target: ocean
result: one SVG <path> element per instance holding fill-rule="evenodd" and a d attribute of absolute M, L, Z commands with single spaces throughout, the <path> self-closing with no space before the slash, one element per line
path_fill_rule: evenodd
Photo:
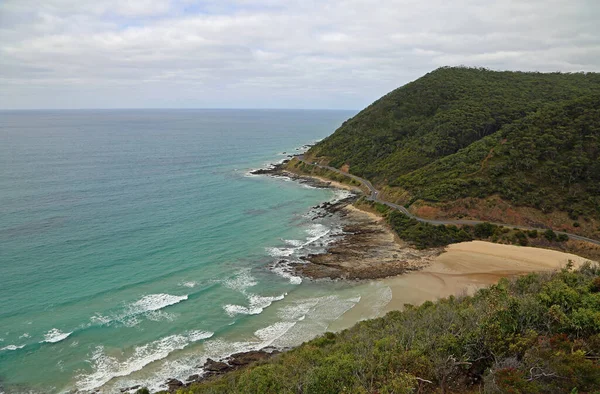
<path fill-rule="evenodd" d="M 320 251 L 343 231 L 335 218 L 314 218 L 313 205 L 345 197 L 347 192 L 315 188 L 286 179 L 251 175 L 249 171 L 281 160 L 333 132 L 345 120 L 355 114 L 349 111 L 265 110 L 82 110 L 74 111 L 3 111 L 0 119 L 0 393 L 52 393 L 99 390 L 109 393 L 138 384 L 160 390 L 168 378 L 184 379 L 197 372 L 208 357 L 217 359 L 236 352 L 266 347 L 293 347 L 323 332 L 343 327 L 343 318 L 358 303 L 367 304 L 356 319 L 376 316 L 391 293 L 378 282 L 311 281 L 292 275 L 285 264 L 309 253 Z"/>

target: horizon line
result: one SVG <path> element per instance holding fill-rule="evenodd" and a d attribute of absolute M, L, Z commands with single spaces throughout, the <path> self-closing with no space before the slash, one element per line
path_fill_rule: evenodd
<path fill-rule="evenodd" d="M 97 111 L 126 110 L 260 110 L 277 111 L 275 110 L 288 111 L 292 110 L 301 111 L 358 111 L 361 109 L 353 108 L 262 108 L 242 107 L 238 108 L 230 107 L 183 107 L 179 108 L 175 107 L 129 107 L 131 108 L 123 107 L 116 107 L 112 108 L 108 107 L 104 108 L 97 107 L 99 108 L 85 107 L 87 108 L 0 108 L 0 112 L 19 111 Z"/>

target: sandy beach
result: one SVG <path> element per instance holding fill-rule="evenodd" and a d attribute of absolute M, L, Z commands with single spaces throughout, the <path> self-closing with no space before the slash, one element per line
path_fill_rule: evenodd
<path fill-rule="evenodd" d="M 382 280 L 392 289 L 392 299 L 386 306 L 385 311 L 401 309 L 405 303 L 416 304 L 466 292 L 471 294 L 478 289 L 497 282 L 501 277 L 510 277 L 533 272 L 550 271 L 562 268 L 571 260 L 576 267 L 589 260 L 582 257 L 567 253 L 545 249 L 498 244 L 480 241 L 473 241 L 449 245 L 445 252 L 435 258 L 431 265 L 417 272 L 410 272 L 404 275 Z"/>

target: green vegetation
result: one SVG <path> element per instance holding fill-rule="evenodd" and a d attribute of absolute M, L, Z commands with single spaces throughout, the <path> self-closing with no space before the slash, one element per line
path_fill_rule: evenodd
<path fill-rule="evenodd" d="M 519 229 L 512 229 L 486 222 L 474 225 L 464 225 L 459 227 L 452 225 L 435 225 L 419 221 L 406 215 L 383 204 L 362 199 L 357 202 L 358 206 L 367 206 L 385 217 L 390 226 L 400 238 L 410 243 L 419 249 L 444 246 L 454 243 L 469 241 L 476 239 L 499 243 L 526 246 L 530 244 L 530 239 L 538 239 L 538 234 L 537 230 L 524 231 Z M 568 241 L 568 236 L 564 234 L 557 234 L 549 229 L 544 232 L 543 236 L 550 243 L 560 243 Z"/>
<path fill-rule="evenodd" d="M 361 183 L 352 178 L 324 168 L 305 163 L 295 158 L 286 163 L 285 170 L 303 175 L 316 176 L 324 178 L 341 183 L 353 186 L 360 187 Z"/>
<path fill-rule="evenodd" d="M 420 222 L 415 219 L 409 217 L 396 210 L 390 210 L 386 215 L 387 221 L 400 238 L 411 243 L 415 246 L 420 249 L 443 246 L 453 243 L 468 241 L 472 240 L 473 236 L 468 232 L 461 228 L 454 226 L 437 225 L 437 226 L 427 223 Z"/>
<path fill-rule="evenodd" d="M 573 273 L 568 267 L 557 273 L 532 274 L 512 280 L 503 279 L 498 284 L 479 291 L 473 296 L 452 297 L 435 302 L 427 302 L 418 307 L 407 306 L 403 312 L 390 312 L 385 317 L 362 322 L 337 334 L 328 333 L 269 360 L 185 389 L 178 393 L 202 394 L 207 393 L 277 394 L 294 393 L 481 393 L 559 393 L 600 392 L 600 268 L 588 264 Z"/>
<path fill-rule="evenodd" d="M 515 205 L 533 207 L 547 213 L 553 210 L 567 212 L 574 221 L 581 215 L 600 217 L 600 73 L 561 74 L 553 73 L 496 72 L 482 69 L 458 68 L 441 68 L 386 95 L 343 124 L 336 132 L 310 149 L 307 155 L 311 160 L 322 160 L 337 168 L 348 163 L 351 172 L 379 184 L 399 187 L 409 191 L 413 201 L 445 202 L 467 197 L 483 198 L 496 194 Z"/>

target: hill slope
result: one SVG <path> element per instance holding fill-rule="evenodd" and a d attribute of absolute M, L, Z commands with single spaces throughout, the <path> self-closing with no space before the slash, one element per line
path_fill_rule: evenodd
<path fill-rule="evenodd" d="M 405 204 L 420 200 L 429 203 L 446 202 L 468 197 L 483 198 L 496 195 L 513 206 L 533 207 L 545 213 L 555 210 L 569 213 L 573 222 L 579 215 L 599 219 L 600 213 L 600 74 L 593 73 L 579 74 L 504 72 L 465 68 L 441 68 L 384 96 L 346 122 L 333 134 L 316 145 L 307 154 L 308 159 L 326 162 L 335 167 L 349 166 L 349 172 L 370 179 L 380 186 L 389 185 L 407 192 L 398 201 Z"/>
<path fill-rule="evenodd" d="M 600 269 L 588 265 L 573 273 L 566 269 L 558 273 L 532 274 L 509 281 L 504 279 L 497 285 L 479 291 L 472 297 L 451 297 L 435 303 L 427 302 L 419 307 L 408 307 L 402 312 L 391 312 L 382 318 L 360 322 L 352 328 L 336 334 L 328 333 L 265 362 L 193 386 L 180 393 L 257 393 L 417 393 L 556 393 L 597 392 L 600 385 Z"/>

